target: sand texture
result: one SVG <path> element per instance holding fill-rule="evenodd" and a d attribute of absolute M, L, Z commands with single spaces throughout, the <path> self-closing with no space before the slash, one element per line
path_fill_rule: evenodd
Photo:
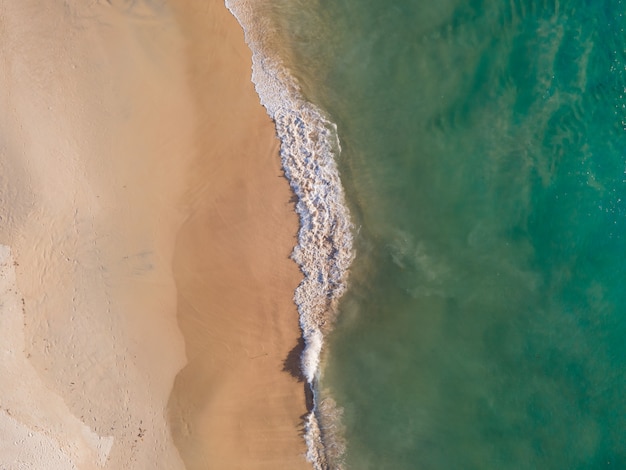
<path fill-rule="evenodd" d="M 190 87 L 196 94 L 198 121 L 195 138 L 196 150 L 191 182 L 185 199 L 190 213 L 178 235 L 174 263 L 174 274 L 177 282 L 179 323 L 185 338 L 188 364 L 177 377 L 170 403 L 174 436 L 188 468 L 289 469 L 310 468 L 303 456 L 306 450 L 300 433 L 300 417 L 305 414 L 304 385 L 282 370 L 285 360 L 299 340 L 298 315 L 292 297 L 301 275 L 289 256 L 296 241 L 297 220 L 289 187 L 281 172 L 275 131 L 251 84 L 251 54 L 244 42 L 241 28 L 219 0 L 178 1 L 174 1 L 180 21 L 188 35 L 188 54 L 192 59 Z M 217 150 L 217 159 L 208 157 Z"/>
<path fill-rule="evenodd" d="M 262 109 L 250 83 L 250 58 L 241 30 L 220 1 L 115 1 L 7 0 L 0 5 L 0 469 L 201 469 L 307 468 L 298 425 L 305 408 L 301 383 L 282 370 L 284 360 L 298 339 L 297 316 L 291 298 L 300 274 L 288 258 L 297 226 L 287 183 L 281 176 L 272 124 Z"/>

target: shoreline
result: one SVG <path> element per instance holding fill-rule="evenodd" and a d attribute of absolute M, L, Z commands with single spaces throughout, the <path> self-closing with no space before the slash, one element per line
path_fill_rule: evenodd
<path fill-rule="evenodd" d="M 335 158 L 342 152 L 336 125 L 328 119 L 325 112 L 303 97 L 298 82 L 285 64 L 285 58 L 280 55 L 289 53 L 280 44 L 280 35 L 273 24 L 267 5 L 261 0 L 251 3 L 244 0 L 226 0 L 226 5 L 244 29 L 246 43 L 252 52 L 252 81 L 262 104 L 273 121 L 281 144 L 280 153 L 282 165 L 292 190 L 297 198 L 296 211 L 300 220 L 297 243 L 291 255 L 305 277 L 295 290 L 294 299 L 297 306 L 304 347 L 301 356 L 301 369 L 308 386 L 307 398 L 308 412 L 304 420 L 304 438 L 307 445 L 307 459 L 316 470 L 342 469 L 345 446 L 341 420 L 343 412 L 329 395 L 320 400 L 319 382 L 325 337 L 332 329 L 337 315 L 338 304 L 346 289 L 350 266 L 355 255 L 353 247 L 353 228 Z"/>

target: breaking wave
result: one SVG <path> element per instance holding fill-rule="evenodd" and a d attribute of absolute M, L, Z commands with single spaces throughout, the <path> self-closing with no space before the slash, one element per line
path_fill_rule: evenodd
<path fill-rule="evenodd" d="M 341 412 L 330 398 L 319 401 L 317 383 L 324 337 L 334 321 L 338 301 L 346 289 L 346 281 L 353 254 L 352 227 L 335 159 L 341 150 L 335 124 L 328 120 L 320 109 L 305 100 L 295 79 L 266 44 L 270 26 L 267 19 L 256 13 L 255 6 L 245 0 L 224 0 L 227 7 L 243 27 L 246 41 L 252 52 L 252 79 L 262 104 L 274 122 L 281 145 L 281 160 L 287 178 L 298 199 L 296 209 L 300 219 L 298 243 L 293 252 L 292 257 L 304 274 L 304 279 L 296 289 L 294 299 L 298 307 L 300 324 L 305 345 L 301 358 L 302 371 L 313 393 L 314 401 L 313 409 L 305 419 L 305 438 L 308 449 L 307 457 L 316 470 L 340 469 L 343 450 L 340 419 Z"/>

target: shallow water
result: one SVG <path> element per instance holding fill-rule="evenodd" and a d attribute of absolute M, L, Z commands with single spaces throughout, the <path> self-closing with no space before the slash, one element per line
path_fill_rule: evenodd
<path fill-rule="evenodd" d="M 342 406 L 347 445 L 346 466 L 352 469 L 561 469 L 626 468 L 626 348 L 625 241 L 626 160 L 626 53 L 622 1 L 443 0 L 438 2 L 365 0 L 278 0 L 273 10 L 292 49 L 291 65 L 308 98 L 326 110 L 337 126 L 342 148 L 338 163 L 355 225 L 356 257 L 337 326 L 330 339 L 321 387 Z"/>

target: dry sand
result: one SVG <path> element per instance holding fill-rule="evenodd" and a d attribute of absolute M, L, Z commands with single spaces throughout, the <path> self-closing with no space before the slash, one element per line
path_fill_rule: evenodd
<path fill-rule="evenodd" d="M 291 297 L 300 276 L 289 256 L 297 226 L 287 183 L 281 176 L 273 128 L 250 84 L 250 53 L 245 46 L 241 29 L 219 0 L 130 1 L 126 0 L 6 0 L 0 6 L 0 469 L 289 469 L 308 468 L 298 427 L 305 408 L 302 384 L 282 370 L 284 360 L 298 339 L 297 316 Z"/>

